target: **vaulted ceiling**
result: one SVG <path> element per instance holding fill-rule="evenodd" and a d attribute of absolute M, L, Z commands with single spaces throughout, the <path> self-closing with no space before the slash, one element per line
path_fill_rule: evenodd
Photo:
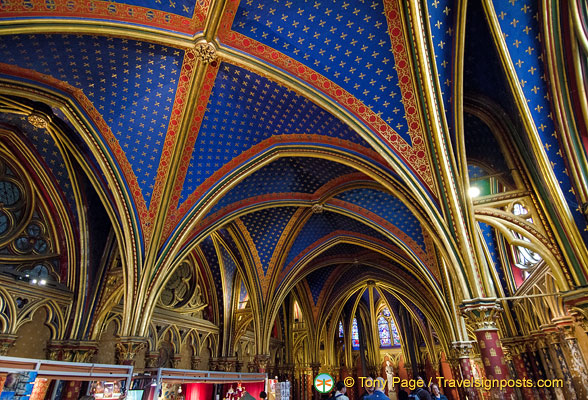
<path fill-rule="evenodd" d="M 450 139 L 456 137 L 454 128 L 456 3 L 436 0 L 422 5 L 428 17 L 414 22 L 413 8 L 400 1 L 171 1 L 30 0 L 2 3 L 0 14 L 0 85 L 1 123 L 19 130 L 53 175 L 74 219 L 80 213 L 83 195 L 70 181 L 78 163 L 101 197 L 136 281 L 150 288 L 149 279 L 169 277 L 169 270 L 189 254 L 196 253 L 225 283 L 237 272 L 249 278 L 247 290 L 275 300 L 299 284 L 307 285 L 310 302 L 315 306 L 335 295 L 340 277 L 371 271 L 363 278 L 370 279 L 387 269 L 393 280 L 413 282 L 422 292 L 443 293 L 438 244 L 452 241 L 445 188 L 439 174 L 440 155 L 435 152 L 430 132 L 441 127 Z M 473 115 L 464 122 L 468 131 L 479 130 L 470 147 L 484 158 L 483 141 L 493 138 Z M 466 77 L 472 90 L 488 95 L 480 64 Z M 58 133 L 31 124 L 26 115 L 32 111 L 61 127 Z M 528 72 L 529 90 L 543 90 L 537 74 Z M 546 107 L 537 96 L 537 123 L 547 124 L 540 110 Z M 487 156 L 482 161 L 500 171 L 505 166 Z M 425 96 L 436 96 L 437 108 L 426 107 Z M 473 45 L 467 54 L 476 57 L 482 49 Z M 417 37 L 429 40 L 419 51 Z M 520 62 L 535 63 L 534 57 Z"/>

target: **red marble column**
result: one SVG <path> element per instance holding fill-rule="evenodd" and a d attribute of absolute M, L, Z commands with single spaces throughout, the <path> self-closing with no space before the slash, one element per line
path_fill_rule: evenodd
<path fill-rule="evenodd" d="M 525 351 L 524 344 L 512 341 L 508 343 L 508 347 L 510 348 L 510 352 L 515 370 L 517 376 L 515 377 L 520 381 L 526 381 L 532 379 L 528 372 L 524 362 L 520 354 Z M 536 399 L 535 394 L 531 387 L 525 387 L 528 385 L 524 385 L 521 389 L 524 399 Z"/>
<path fill-rule="evenodd" d="M 462 304 L 462 312 L 466 318 L 469 325 L 473 327 L 480 350 L 486 378 L 492 380 L 496 379 L 500 381 L 510 379 L 502 347 L 499 340 L 498 331 L 495 320 L 502 308 L 493 300 L 476 300 Z M 493 387 L 489 395 L 494 399 L 502 399 L 509 400 L 514 397 L 514 390 L 510 386 L 502 389 Z"/>
<path fill-rule="evenodd" d="M 448 379 L 455 379 L 453 380 L 461 379 L 461 375 L 459 361 L 457 358 L 453 358 L 446 360 L 449 365 L 449 370 L 446 374 L 446 369 L 442 367 L 443 373 L 443 378 Z M 441 389 L 449 400 L 454 400 L 465 399 L 465 394 L 462 388 L 451 388 L 447 386 Z"/>
<path fill-rule="evenodd" d="M 472 367 L 471 355 L 470 355 L 472 347 L 471 343 L 467 342 L 457 342 L 453 344 L 454 353 L 459 362 L 459 366 L 461 370 L 461 374 L 456 372 L 455 375 L 455 379 L 465 381 L 469 381 L 473 382 L 474 378 Z M 481 397 L 478 391 L 473 387 L 463 387 L 461 388 L 458 387 L 460 397 L 464 399 L 466 395 L 468 400 L 481 400 Z"/>
<path fill-rule="evenodd" d="M 496 379 L 500 381 L 510 379 L 503 352 L 498 335 L 498 330 L 495 328 L 489 328 L 487 329 L 480 329 L 475 331 L 476 336 L 480 350 L 485 372 L 488 379 L 492 380 Z M 504 391 L 507 396 L 498 396 L 498 398 L 503 397 L 506 399 L 510 399 L 514 391 L 510 388 L 505 388 Z M 501 389 L 492 389 L 493 393 Z"/>

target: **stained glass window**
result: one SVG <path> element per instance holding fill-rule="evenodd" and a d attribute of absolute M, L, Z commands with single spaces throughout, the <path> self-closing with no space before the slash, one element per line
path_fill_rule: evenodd
<path fill-rule="evenodd" d="M 378 326 L 380 341 L 380 346 L 383 347 L 391 347 L 391 342 L 389 326 L 387 321 L 382 315 L 378 320 Z"/>
<path fill-rule="evenodd" d="M 355 350 L 359 350 L 360 346 L 359 345 L 359 337 L 358 326 L 356 318 L 353 319 L 352 330 L 352 349 Z"/>
<path fill-rule="evenodd" d="M 393 346 L 399 346 L 401 345 L 400 338 L 398 331 L 393 319 L 390 319 L 389 323 L 390 323 L 391 332 L 392 336 L 392 340 Z"/>
<path fill-rule="evenodd" d="M 344 330 L 343 325 L 341 321 L 339 321 L 338 331 L 339 333 L 339 338 L 345 337 L 344 336 Z"/>
<path fill-rule="evenodd" d="M 386 317 L 390 317 L 391 315 L 391 314 L 388 308 L 386 307 L 385 306 L 382 310 L 382 314 Z"/>

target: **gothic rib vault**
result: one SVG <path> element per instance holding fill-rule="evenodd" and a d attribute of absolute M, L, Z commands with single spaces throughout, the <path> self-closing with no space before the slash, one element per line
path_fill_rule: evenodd
<path fill-rule="evenodd" d="M 21 327 L 43 307 L 57 353 L 73 356 L 83 343 L 98 343 L 105 332 L 117 331 L 119 361 L 128 361 L 142 351 L 151 359 L 165 341 L 178 360 L 188 343 L 193 355 L 234 368 L 234 358 L 265 364 L 355 368 L 358 359 L 350 343 L 354 317 L 360 322 L 364 368 L 377 370 L 381 362 L 377 318 L 385 307 L 399 329 L 403 362 L 416 372 L 426 361 L 437 368 L 442 360 L 457 359 L 463 343 L 475 342 L 474 350 L 483 360 L 479 324 L 499 329 L 501 339 L 562 330 L 580 335 L 588 282 L 586 160 L 584 142 L 586 131 L 586 6 L 580 2 L 535 4 L 531 1 L 253 1 L 249 0 L 85 2 L 74 0 L 33 1 L 0 3 L 0 157 L 2 164 L 0 220 L 0 261 L 4 280 L 0 292 L 0 327 L 10 350 Z M 34 274 L 49 282 L 26 298 L 14 277 Z M 584 357 L 574 359 L 569 352 L 577 391 L 586 372 Z M 482 189 L 479 199 L 467 195 L 471 184 Z M 588 350 L 587 338 L 573 336 L 582 350 Z M 492 359 L 488 375 L 506 363 Z M 339 321 L 346 334 L 338 343 Z M 298 349 L 303 349 L 303 361 L 294 359 Z"/>

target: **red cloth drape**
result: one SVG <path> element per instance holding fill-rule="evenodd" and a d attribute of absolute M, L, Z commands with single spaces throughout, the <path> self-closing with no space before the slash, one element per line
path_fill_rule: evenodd
<path fill-rule="evenodd" d="M 251 383 L 243 383 L 242 385 L 249 394 L 250 394 L 258 400 L 259 396 L 260 392 L 265 390 L 265 382 L 253 382 Z"/>
<path fill-rule="evenodd" d="M 245 391 L 257 399 L 261 391 L 265 391 L 265 382 L 253 382 L 241 383 L 241 385 Z M 229 384 L 223 384 L 222 394 L 221 398 L 225 398 L 226 394 L 231 386 L 235 390 L 237 386 L 237 383 L 233 383 Z"/>
<path fill-rule="evenodd" d="M 214 387 L 213 384 L 205 383 L 190 383 L 182 385 L 182 390 L 185 395 L 185 400 L 213 400 L 213 391 Z"/>

